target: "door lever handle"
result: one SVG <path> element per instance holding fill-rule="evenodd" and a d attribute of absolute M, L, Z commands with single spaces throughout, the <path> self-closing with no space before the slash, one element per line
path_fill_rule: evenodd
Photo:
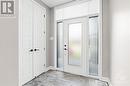
<path fill-rule="evenodd" d="M 39 51 L 39 49 L 34 49 L 34 51 Z"/>
<path fill-rule="evenodd" d="M 33 52 L 33 49 L 32 49 L 30 50 L 29 51 L 29 52 Z"/>

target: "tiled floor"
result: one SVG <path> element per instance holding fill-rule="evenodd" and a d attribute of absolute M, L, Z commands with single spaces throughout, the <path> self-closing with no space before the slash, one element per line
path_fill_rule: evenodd
<path fill-rule="evenodd" d="M 49 71 L 41 75 L 35 79 L 24 85 L 25 86 L 106 86 L 105 84 L 100 82 L 100 83 L 96 80 L 86 78 L 86 77 L 75 75 L 71 74 L 58 71 Z"/>

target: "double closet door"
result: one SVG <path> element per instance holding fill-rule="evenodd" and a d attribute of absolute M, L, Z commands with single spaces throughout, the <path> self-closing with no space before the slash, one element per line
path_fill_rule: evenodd
<path fill-rule="evenodd" d="M 19 30 L 20 36 L 20 45 L 19 50 L 21 70 L 20 81 L 21 85 L 22 85 L 26 83 L 31 80 L 45 71 L 46 67 L 46 10 L 41 6 L 37 3 L 31 0 L 22 0 L 21 3 L 22 1 L 21 20 L 21 29 Z"/>
<path fill-rule="evenodd" d="M 98 76 L 99 66 L 99 59 L 98 61 L 99 54 L 98 50 L 99 50 L 98 44 L 99 46 L 99 39 L 98 41 L 99 36 L 99 32 L 98 34 L 99 28 L 99 20 L 98 16 L 87 16 L 89 17 L 78 18 L 65 20 L 62 22 L 58 23 L 58 59 L 58 63 L 57 67 L 60 68 L 61 68 L 66 72 L 67 72 L 80 75 L 87 75 Z"/>

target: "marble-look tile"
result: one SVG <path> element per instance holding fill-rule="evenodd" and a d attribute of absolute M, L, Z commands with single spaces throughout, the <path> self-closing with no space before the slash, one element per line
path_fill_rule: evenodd
<path fill-rule="evenodd" d="M 107 86 L 103 83 L 101 83 L 97 84 L 96 81 L 96 80 L 91 79 L 81 76 L 71 74 L 58 71 L 49 71 L 47 72 L 40 75 L 40 76 L 26 84 L 23 86 Z"/>

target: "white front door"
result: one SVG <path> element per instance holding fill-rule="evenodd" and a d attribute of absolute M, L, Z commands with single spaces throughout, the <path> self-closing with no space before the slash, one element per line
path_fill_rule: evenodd
<path fill-rule="evenodd" d="M 36 3 L 34 3 L 33 8 L 34 8 L 33 11 L 34 11 L 33 14 L 34 17 L 33 20 L 34 18 L 33 23 L 34 21 L 33 28 L 33 40 L 34 54 L 33 56 L 34 60 L 33 58 L 34 72 L 34 76 L 38 76 L 39 75 L 45 71 L 46 61 L 46 32 L 45 34 L 46 30 L 45 32 L 46 28 L 45 30 L 46 26 L 46 17 L 45 13 L 46 15 L 46 10 L 38 4 Z"/>
<path fill-rule="evenodd" d="M 88 26 L 87 23 L 88 18 L 78 18 L 76 19 L 66 20 L 62 23 L 64 23 L 64 70 L 65 72 L 69 72 L 74 74 L 83 75 L 89 71 L 87 70 L 86 72 L 86 68 L 88 68 L 85 66 L 88 66 L 87 58 L 88 56 L 87 57 L 88 53 L 88 43 L 87 45 L 88 41 L 87 42 L 88 38 L 88 33 L 87 29 L 88 31 L 87 26 Z"/>

